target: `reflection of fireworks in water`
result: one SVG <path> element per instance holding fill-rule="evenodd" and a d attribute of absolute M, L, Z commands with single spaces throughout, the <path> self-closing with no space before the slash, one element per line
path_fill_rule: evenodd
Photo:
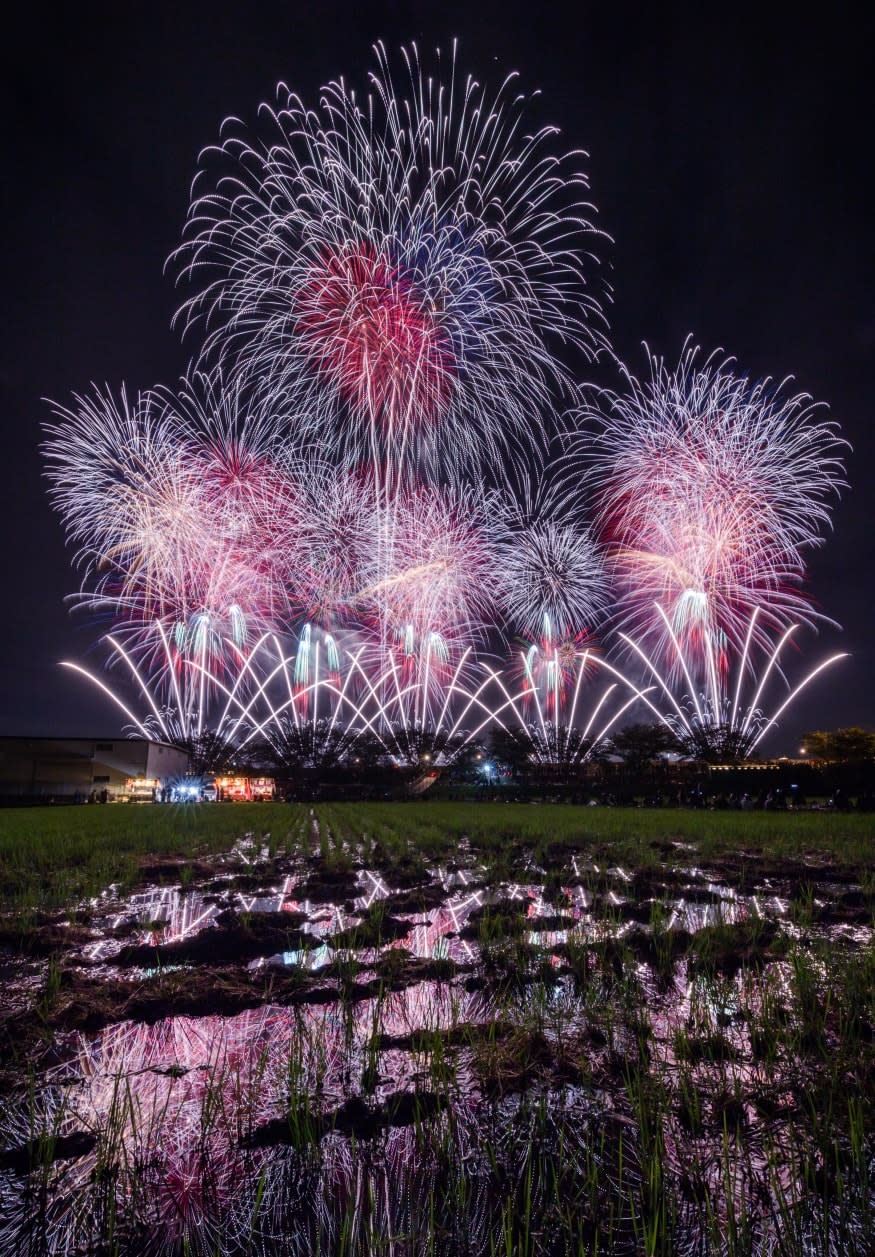
<path fill-rule="evenodd" d="M 699 365 L 696 349 L 688 346 L 674 372 L 654 357 L 650 359 L 651 379 L 643 384 L 626 372 L 627 394 L 608 394 L 606 415 L 591 410 L 602 430 L 585 448 L 595 462 L 600 517 L 612 550 L 621 592 L 622 627 L 639 636 L 655 630 L 671 658 L 673 649 L 663 621 L 652 617 L 656 600 L 665 607 L 670 628 L 685 649 L 695 649 L 704 660 L 722 630 L 730 649 L 741 650 L 754 607 L 760 610 L 754 638 L 765 649 L 770 629 L 783 630 L 791 619 L 810 622 L 814 613 L 798 587 L 803 575 L 803 551 L 820 543 L 819 529 L 829 523 L 829 500 L 842 484 L 841 442 L 834 423 L 821 420 L 807 395 L 786 396 L 768 380 L 754 384 L 713 355 Z"/>
<path fill-rule="evenodd" d="M 173 1252 L 186 1239 L 195 1253 L 214 1252 L 221 1236 L 233 1234 L 235 1199 L 243 1171 L 235 1125 L 246 1105 L 271 1107 L 261 1086 L 266 1054 L 281 1053 L 289 1038 L 280 1039 L 277 1010 L 260 1009 L 235 1019 L 233 1032 L 218 1018 L 166 1020 L 150 1027 L 125 1024 L 107 1029 L 93 1043 L 80 1038 L 78 1059 L 48 1074 L 40 1099 L 45 1109 L 35 1128 L 50 1120 L 53 1105 L 63 1111 L 61 1130 L 84 1130 L 97 1137 L 94 1151 L 61 1164 L 60 1178 L 48 1201 L 33 1201 L 38 1213 L 27 1219 L 28 1199 L 6 1197 L 4 1203 L 3 1236 L 16 1253 L 29 1226 L 35 1228 L 45 1255 L 91 1250 L 113 1214 L 124 1220 L 126 1230 L 142 1254 Z M 29 1115 L 8 1110 L 4 1141 L 15 1142 L 15 1124 L 26 1130 Z M 102 1164 L 110 1172 L 108 1177 L 97 1172 Z"/>
<path fill-rule="evenodd" d="M 206 150 L 180 258 L 183 275 L 201 286 L 182 311 L 187 326 L 202 319 L 207 328 L 206 355 L 241 367 L 270 397 L 273 413 L 294 416 L 294 440 L 326 447 L 357 465 L 365 459 L 382 468 L 384 484 L 397 486 L 414 466 L 456 468 L 530 441 L 533 417 L 570 376 L 555 352 L 562 340 L 591 355 L 602 341 L 588 320 L 601 314 L 586 280 L 593 232 L 579 154 L 551 155 L 552 129 L 524 130 L 525 98 L 515 93 L 512 75 L 492 98 L 472 79 L 456 81 L 455 62 L 421 74 L 417 48 L 402 53 L 410 94 L 397 97 L 387 54 L 380 45 L 367 101 L 340 80 L 327 85 L 314 111 L 281 85 L 277 108 L 262 106 L 257 134 L 229 122 L 221 146 Z"/>
<path fill-rule="evenodd" d="M 626 1133 L 621 1157 L 616 1156 L 625 1128 L 597 1102 L 579 1092 L 546 1091 L 535 1104 L 515 1095 L 500 1102 L 488 1116 L 474 1106 L 458 1106 L 451 1121 L 422 1122 L 419 1126 L 390 1130 L 375 1148 L 360 1147 L 353 1152 L 346 1141 L 326 1140 L 321 1153 L 319 1174 L 312 1172 L 306 1180 L 300 1165 L 289 1158 L 272 1162 L 267 1169 L 264 1218 L 258 1218 L 258 1233 L 283 1238 L 282 1254 L 350 1252 L 371 1253 L 382 1247 L 404 1253 L 483 1257 L 496 1251 L 496 1237 L 506 1237 L 508 1210 L 522 1206 L 515 1193 L 528 1190 L 532 1217 L 549 1217 L 559 1175 L 578 1185 L 595 1163 L 601 1171 L 596 1197 L 586 1204 L 607 1211 L 612 1191 L 622 1198 L 640 1191 L 641 1179 L 636 1150 Z M 581 1243 L 597 1222 L 581 1216 L 571 1229 L 579 1229 Z M 616 1227 L 629 1241 L 631 1249 L 633 1225 L 625 1216 Z M 310 1207 L 302 1209 L 302 1196 Z"/>
<path fill-rule="evenodd" d="M 329 1139 L 317 1154 L 318 1144 L 302 1149 L 250 1147 L 252 1132 L 280 1115 L 288 1103 L 313 1104 L 313 1119 L 343 1096 L 349 1070 L 374 1025 L 370 1000 L 355 1010 L 353 1055 L 343 1021 L 334 1011 L 261 1009 L 232 1018 L 172 1019 L 152 1027 L 114 1026 L 92 1043 L 80 1040 L 80 1056 L 47 1077 L 36 1114 L 10 1105 L 3 1114 L 3 1145 L 21 1146 L 38 1131 L 87 1132 L 97 1138 L 93 1149 L 56 1165 L 49 1184 L 48 1207 L 41 1192 L 32 1197 L 5 1179 L 0 1190 L 0 1234 L 11 1252 L 38 1251 L 44 1256 L 94 1250 L 109 1227 L 119 1236 L 122 1252 L 158 1257 L 173 1253 L 209 1254 L 244 1251 L 255 1241 L 268 1252 L 306 1252 L 306 1235 L 313 1226 L 330 1236 L 343 1225 L 396 1235 L 396 1212 L 418 1194 L 432 1151 L 424 1132 L 391 1131 L 376 1162 L 366 1146 L 355 1151 L 346 1140 Z M 402 1013 L 395 1000 L 384 1029 L 389 1035 L 432 1020 L 423 1003 Z M 408 1188 L 395 1194 L 386 1191 L 380 1164 Z M 464 1008 L 456 1002 L 448 1003 L 436 1026 Z M 380 1189 L 361 1197 L 358 1189 L 363 1179 Z"/>
<path fill-rule="evenodd" d="M 0 1183 L 0 1236 L 11 1252 L 25 1252 L 28 1235 L 43 1256 L 93 1250 L 112 1216 L 134 1251 L 146 1257 L 185 1252 L 208 1255 L 244 1250 L 255 1226 L 265 1241 L 286 1239 L 300 1208 L 312 1216 L 313 1199 L 304 1199 L 290 1212 L 273 1176 L 302 1170 L 271 1147 L 252 1146 L 252 1132 L 283 1115 L 288 1104 L 311 1105 L 314 1119 L 346 1098 L 350 1069 L 361 1061 L 374 1024 L 374 1001 L 362 1001 L 352 1010 L 351 1041 L 346 1016 L 337 1007 L 259 1008 L 233 1017 L 171 1018 L 150 1026 L 126 1023 L 108 1028 L 93 1040 L 78 1037 L 78 1054 L 64 1065 L 48 1072 L 37 1098 L 5 1106 L 0 1133 L 2 1148 L 21 1147 L 34 1137 L 84 1132 L 94 1139 L 76 1156 L 54 1164 L 48 1195 L 23 1193 L 5 1176 Z M 402 1034 L 415 1025 L 443 1026 L 465 1009 L 465 1000 L 449 999 L 447 989 L 432 1008 L 428 983 L 391 999 L 385 1007 L 385 1034 Z M 356 1169 L 348 1147 L 337 1167 Z"/>
<path fill-rule="evenodd" d="M 634 1061 L 642 1025 L 617 1015 L 610 1050 L 600 1051 L 590 1031 L 606 1024 L 592 999 L 564 974 L 533 988 L 526 965 L 543 967 L 548 952 L 521 953 L 516 938 L 507 941 L 517 965 L 508 987 L 466 990 L 466 981 L 423 981 L 358 1000 L 253 1010 L 234 1017 L 174 1018 L 149 1026 L 115 1025 L 93 1038 L 70 1036 L 63 1064 L 43 1073 L 40 1086 L 7 1102 L 0 1117 L 0 1149 L 16 1148 L 20 1164 L 31 1139 L 80 1136 L 78 1150 L 68 1146 L 45 1176 L 0 1168 L 0 1239 L 11 1253 L 55 1255 L 100 1251 L 100 1238 L 111 1229 L 120 1257 L 209 1257 L 253 1251 L 274 1254 L 386 1248 L 408 1235 L 410 1253 L 490 1253 L 522 1189 L 527 1217 L 545 1230 L 552 1224 L 558 1177 L 567 1185 L 569 1211 L 557 1233 L 572 1246 L 610 1214 L 611 1253 L 637 1254 L 645 1188 L 639 1157 L 653 1151 L 627 1090 L 630 1075 L 617 1077 L 616 1059 Z M 703 1236 L 742 1199 L 763 1250 L 791 1226 L 808 1242 L 816 1226 L 831 1226 L 848 1252 L 864 1217 L 866 1174 L 841 1197 L 815 1192 L 799 1167 L 802 1150 L 794 1109 L 786 1121 L 745 1122 L 746 1157 L 731 1162 L 732 1183 L 725 1178 L 725 1124 L 705 1124 L 693 1149 L 673 1106 L 665 1105 L 659 1154 L 676 1219 L 672 1251 L 699 1252 Z M 558 916 L 583 944 L 624 938 L 630 923 L 609 919 L 583 886 L 562 887 L 559 914 L 555 887 L 509 883 L 484 886 L 481 868 L 457 869 L 439 879 L 447 900 L 406 936 L 382 949 L 382 958 L 443 957 L 449 941 L 461 962 L 478 960 L 478 942 L 459 937 L 491 905 L 519 904 L 526 943 L 551 949 L 571 938 L 554 927 Z M 764 975 L 743 969 L 734 983 L 681 973 L 669 990 L 649 983 L 636 964 L 636 978 L 651 994 L 647 1059 L 652 1073 L 679 1098 L 675 1051 L 681 1027 L 722 1034 L 742 1053 L 762 1006 Z M 490 1060 L 517 1034 L 551 1046 L 533 1067 L 531 1090 L 504 1094 Z M 689 872 L 698 892 L 686 915 L 683 896 L 671 917 L 691 929 L 763 912 L 759 895 L 720 905 L 700 903 L 702 889 L 722 898 L 729 888 L 706 883 Z M 559 1068 L 576 1079 L 580 1051 L 616 1088 L 607 1107 L 588 1084 L 554 1085 Z M 364 872 L 355 901 L 356 916 L 391 891 L 382 875 Z M 348 1118 L 384 1118 L 379 1132 L 351 1138 Z M 410 1125 L 392 1126 L 390 1104 L 406 1091 Z M 573 881 L 595 874 L 603 896 L 603 870 L 572 857 Z M 612 879 L 622 898 L 636 903 L 635 882 L 617 868 Z M 780 964 L 769 968 L 782 1006 L 789 995 Z M 709 1193 L 695 1197 L 683 1188 L 691 1166 Z M 726 1085 L 725 1060 L 700 1066 Z M 782 1147 L 780 1185 L 767 1150 Z M 627 1006 L 628 995 L 617 991 L 612 1019 Z M 500 1085 L 493 1100 L 483 1093 L 485 1077 Z M 356 956 L 369 969 L 377 955 L 361 949 Z M 482 935 L 495 956 L 496 938 Z"/>

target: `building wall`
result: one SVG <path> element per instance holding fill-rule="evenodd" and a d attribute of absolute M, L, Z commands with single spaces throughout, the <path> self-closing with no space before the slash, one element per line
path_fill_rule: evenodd
<path fill-rule="evenodd" d="M 141 739 L 110 738 L 102 739 L 68 738 L 64 739 L 2 737 L 0 741 L 0 797 L 88 797 L 94 790 L 99 796 L 104 789 L 111 798 L 123 794 L 128 777 L 149 776 L 164 779 L 179 776 L 187 770 L 188 756 L 177 748 Z"/>
<path fill-rule="evenodd" d="M 181 776 L 188 770 L 188 754 L 177 748 L 163 743 L 149 742 L 147 746 L 147 756 L 145 776 L 163 780 Z"/>

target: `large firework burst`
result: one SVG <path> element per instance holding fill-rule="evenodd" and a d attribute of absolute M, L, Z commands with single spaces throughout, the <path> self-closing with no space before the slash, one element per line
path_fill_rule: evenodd
<path fill-rule="evenodd" d="M 807 394 L 791 395 L 768 379 L 756 383 L 734 371 L 732 361 L 713 354 L 702 362 L 689 342 L 674 370 L 650 356 L 650 379 L 642 383 L 626 371 L 626 393 L 602 393 L 585 414 L 597 422 L 596 436 L 572 440 L 577 453 L 583 444 L 593 467 L 600 521 L 617 571 L 619 620 L 630 633 L 658 632 L 669 646 L 672 632 L 686 646 L 724 639 L 731 648 L 740 649 L 751 613 L 758 607 L 757 642 L 766 645 L 768 632 L 780 631 L 794 618 L 810 623 L 817 616 L 802 587 L 805 551 L 821 543 L 821 531 L 829 522 L 831 500 L 843 484 L 842 441 L 833 422 L 824 419 Z M 652 611 L 657 602 L 667 610 L 667 625 Z"/>
<path fill-rule="evenodd" d="M 545 403 L 573 379 L 555 351 L 563 342 L 592 357 L 602 343 L 600 307 L 589 276 L 595 233 L 580 153 L 553 153 L 554 127 L 525 132 L 527 103 L 511 74 L 493 94 L 472 79 L 456 78 L 455 53 L 432 72 L 421 67 L 416 46 L 402 52 L 403 94 L 396 92 L 388 55 L 380 44 L 365 98 L 340 79 L 329 84 L 313 110 L 281 84 L 275 106 L 263 105 L 255 131 L 229 121 L 221 145 L 205 150 L 183 244 L 174 257 L 184 278 L 198 287 L 180 311 L 184 325 L 204 324 L 206 358 L 232 363 L 263 392 L 295 441 L 317 442 L 356 464 L 366 459 L 381 468 L 387 483 L 413 467 L 450 470 L 532 444 Z"/>
<path fill-rule="evenodd" d="M 107 390 L 76 398 L 74 408 L 58 407 L 44 446 L 51 495 L 66 524 L 68 536 L 79 544 L 79 560 L 84 569 L 82 600 L 93 607 L 109 611 L 135 643 L 141 629 L 157 620 L 175 636 L 193 627 L 200 636 L 214 624 L 235 626 L 230 635 L 240 643 L 245 635 L 244 626 L 273 625 L 287 605 L 289 572 L 298 569 L 288 539 L 301 533 L 295 525 L 303 510 L 300 480 L 262 446 L 258 425 L 236 412 L 236 393 L 208 388 L 200 394 L 186 387 L 178 396 L 167 390 L 154 390 L 129 401 L 123 388 L 117 399 Z"/>

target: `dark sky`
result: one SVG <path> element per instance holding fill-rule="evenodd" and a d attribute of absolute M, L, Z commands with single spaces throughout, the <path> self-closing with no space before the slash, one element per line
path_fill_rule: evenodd
<path fill-rule="evenodd" d="M 792 751 L 803 728 L 875 722 L 875 661 L 871 630 L 875 553 L 871 526 L 875 463 L 871 383 L 875 354 L 872 170 L 875 22 L 861 7 L 833 3 L 805 16 L 803 6 L 575 4 L 565 14 L 555 6 L 471 0 L 464 4 L 300 2 L 116 3 L 30 6 L 4 32 L 4 137 L 3 334 L 0 340 L 3 648 L 0 658 L 0 733 L 109 732 L 118 727 L 108 703 L 56 666 L 62 656 L 100 666 L 95 627 L 62 603 L 78 583 L 42 484 L 37 449 L 47 396 L 63 401 L 92 380 L 138 387 L 175 380 L 189 356 L 168 326 L 177 301 L 162 263 L 179 238 L 197 155 L 229 113 L 249 119 L 280 78 L 312 101 L 320 84 L 339 74 L 362 81 L 376 38 L 395 46 L 414 37 L 424 49 L 458 36 L 460 69 L 492 82 L 516 68 L 525 87 L 544 90 L 543 119 L 559 124 L 570 147 L 585 147 L 601 226 L 611 234 L 612 334 L 616 351 L 642 370 L 641 339 L 673 360 L 688 331 L 705 347 L 724 346 L 753 376 L 795 374 L 799 387 L 830 403 L 854 449 L 848 465 L 852 487 L 835 511 L 835 532 L 810 562 L 810 588 L 818 604 L 845 628 L 801 638 L 809 662 L 828 650 L 847 649 L 854 655 L 790 714 L 771 748 Z"/>

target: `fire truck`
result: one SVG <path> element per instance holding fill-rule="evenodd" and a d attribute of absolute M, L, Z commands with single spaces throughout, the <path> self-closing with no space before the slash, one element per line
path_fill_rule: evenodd
<path fill-rule="evenodd" d="M 249 779 L 250 793 L 250 797 L 252 801 L 268 801 L 274 799 L 275 789 L 275 783 L 273 777 L 255 777 Z"/>
<path fill-rule="evenodd" d="M 150 802 L 155 801 L 160 797 L 159 792 L 163 786 L 159 778 L 137 777 L 128 777 L 123 798 L 129 802 Z"/>
<path fill-rule="evenodd" d="M 274 779 L 269 777 L 220 776 L 215 779 L 216 788 L 219 800 L 237 802 L 270 800 L 274 797 L 275 787 Z"/>

